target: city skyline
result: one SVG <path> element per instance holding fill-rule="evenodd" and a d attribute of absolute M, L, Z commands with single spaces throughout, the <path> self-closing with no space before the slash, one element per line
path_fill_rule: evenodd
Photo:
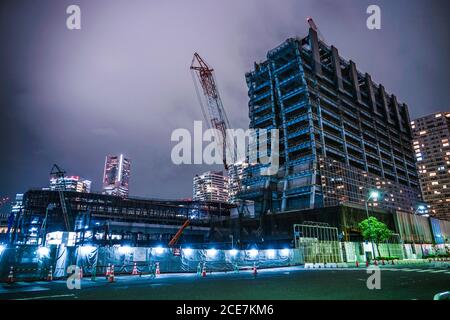
<path fill-rule="evenodd" d="M 46 2 L 34 10 L 24 10 L 31 4 L 1 4 L 10 10 L 1 10 L 0 38 L 10 46 L 2 52 L 1 99 L 0 131 L 4 138 L 1 146 L 7 156 L 1 158 L 0 196 L 12 196 L 46 184 L 51 164 L 58 163 L 69 172 L 75 172 L 93 181 L 92 190 L 101 190 L 102 159 L 105 154 L 124 153 L 133 159 L 133 178 L 131 195 L 168 198 L 181 198 L 191 195 L 192 177 L 197 173 L 220 170 L 220 166 L 176 166 L 170 162 L 170 131 L 176 128 L 191 128 L 193 121 L 202 118 L 188 69 L 192 52 L 199 50 L 214 65 L 225 107 L 233 127 L 249 128 L 245 73 L 252 69 L 253 62 L 264 59 L 267 48 L 273 48 L 291 36 L 306 34 L 307 29 L 306 16 L 313 16 L 329 44 L 341 48 L 342 54 L 352 58 L 363 72 L 371 73 L 374 81 L 384 84 L 402 101 L 408 104 L 412 120 L 423 115 L 446 111 L 450 95 L 446 89 L 448 64 L 448 44 L 442 41 L 449 24 L 438 1 L 431 4 L 401 1 L 394 3 L 378 1 L 383 13 L 382 30 L 370 32 L 365 25 L 367 3 L 346 1 L 340 4 L 340 11 L 348 10 L 349 20 L 327 12 L 336 8 L 332 2 L 316 4 L 307 1 L 301 4 L 289 3 L 282 7 L 266 2 L 258 6 L 254 3 L 209 4 L 201 9 L 211 13 L 207 21 L 217 20 L 219 25 L 207 31 L 208 37 L 200 37 L 206 26 L 194 14 L 199 3 L 190 3 L 186 13 L 172 13 L 165 6 L 139 2 L 129 8 L 113 2 L 107 11 L 100 6 L 80 1 L 84 17 L 82 31 L 68 31 L 64 25 L 66 3 L 64 1 L 49 10 Z M 159 17 L 169 16 L 177 21 L 187 16 L 185 38 L 178 44 L 173 40 L 181 25 L 171 26 L 151 15 L 156 10 Z M 430 49 L 425 60 L 422 52 L 408 49 L 417 46 L 419 40 Z M 413 67 L 420 76 L 411 79 L 407 73 Z M 155 25 L 162 26 L 159 37 L 153 29 Z M 431 11 L 436 14 L 432 21 L 425 19 Z M 14 37 L 9 34 L 13 29 L 19 36 Z M 258 13 L 270 19 L 258 19 Z M 42 131 L 41 121 L 48 126 Z M 174 52 L 166 57 L 162 52 Z M 122 22 L 116 23 L 120 14 Z"/>

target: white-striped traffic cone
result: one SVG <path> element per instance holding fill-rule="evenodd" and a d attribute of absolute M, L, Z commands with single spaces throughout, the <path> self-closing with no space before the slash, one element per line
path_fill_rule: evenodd
<path fill-rule="evenodd" d="M 132 272 L 131 274 L 134 275 L 138 275 L 137 265 L 135 261 Z"/>
<path fill-rule="evenodd" d="M 106 269 L 105 275 L 106 279 L 110 280 L 109 279 L 110 274 L 111 270 L 110 265 L 109 263 Z"/>
<path fill-rule="evenodd" d="M 54 267 L 50 266 L 47 276 L 47 281 L 52 281 L 53 279 L 53 268 Z"/>
<path fill-rule="evenodd" d="M 108 279 L 108 282 L 114 282 L 115 280 L 114 269 L 114 265 L 112 265 L 110 271 Z"/>
<path fill-rule="evenodd" d="M 160 269 L 159 262 L 156 262 L 156 270 L 155 274 L 158 275 L 160 275 Z"/>
<path fill-rule="evenodd" d="M 8 276 L 8 280 L 6 281 L 10 284 L 14 283 L 15 282 L 14 275 L 14 269 L 12 265 L 10 268 L 10 270 Z"/>
<path fill-rule="evenodd" d="M 202 277 L 206 277 L 206 264 L 204 264 L 202 270 Z"/>

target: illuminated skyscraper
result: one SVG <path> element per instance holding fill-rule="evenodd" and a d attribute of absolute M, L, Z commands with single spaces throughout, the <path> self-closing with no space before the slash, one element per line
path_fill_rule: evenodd
<path fill-rule="evenodd" d="M 125 158 L 123 154 L 118 155 L 109 155 L 106 157 L 104 170 L 103 181 L 103 193 L 106 194 L 119 196 L 124 197 L 128 197 L 129 191 L 129 180 L 131 169 L 131 163 L 129 159 Z"/>
<path fill-rule="evenodd" d="M 215 201 L 228 202 L 229 198 L 228 179 L 222 172 L 215 172 L 209 171 L 200 175 L 196 175 L 193 180 L 193 200 L 208 201 Z"/>
<path fill-rule="evenodd" d="M 246 177 L 246 173 L 245 169 L 249 166 L 247 162 L 241 162 L 230 165 L 228 171 L 229 200 L 231 203 L 235 203 L 237 199 L 237 194 L 240 190 L 243 179 Z"/>
<path fill-rule="evenodd" d="M 442 219 L 450 219 L 450 116 L 450 112 L 443 112 L 429 115 L 415 120 L 410 123 L 414 133 L 413 147 L 415 151 L 418 172 L 424 200 L 427 204 L 431 206 L 430 215 Z"/>
<path fill-rule="evenodd" d="M 81 178 L 78 176 L 65 176 L 64 179 L 54 177 L 50 179 L 50 190 L 63 190 L 89 193 L 91 189 L 91 182 L 92 181 Z"/>

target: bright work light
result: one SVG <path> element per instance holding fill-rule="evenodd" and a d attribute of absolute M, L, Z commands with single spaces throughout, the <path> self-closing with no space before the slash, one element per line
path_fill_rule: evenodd
<path fill-rule="evenodd" d="M 44 256 L 48 256 L 50 251 L 47 247 L 39 247 L 37 251 L 37 254 L 42 257 Z"/>
<path fill-rule="evenodd" d="M 187 248 L 183 249 L 183 251 L 184 255 L 188 257 L 192 255 L 193 251 L 191 248 Z"/>
<path fill-rule="evenodd" d="M 217 254 L 217 250 L 213 248 L 214 249 L 208 249 L 207 251 L 207 255 L 212 258 L 216 256 Z"/>
<path fill-rule="evenodd" d="M 249 252 L 250 257 L 254 258 L 257 257 L 258 253 L 258 250 L 256 249 L 251 249 Z"/>
<path fill-rule="evenodd" d="M 378 191 L 371 191 L 369 199 L 370 198 L 376 200 L 379 198 L 380 194 Z"/>

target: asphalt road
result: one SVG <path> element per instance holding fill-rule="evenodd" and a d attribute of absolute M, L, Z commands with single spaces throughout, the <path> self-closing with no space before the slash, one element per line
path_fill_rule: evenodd
<path fill-rule="evenodd" d="M 207 274 L 207 277 L 199 277 L 194 274 L 163 274 L 154 279 L 147 276 L 124 276 L 116 277 L 114 283 L 108 283 L 104 277 L 99 277 L 94 281 L 85 278 L 81 282 L 81 289 L 68 290 L 66 282 L 61 280 L 50 282 L 18 282 L 11 285 L 5 284 L 0 284 L 0 299 L 24 299 L 28 300 L 51 299 L 130 299 L 134 300 L 147 299 L 178 299 L 182 300 L 205 299 L 221 300 L 234 299 L 268 299 L 273 300 L 296 299 L 408 299 L 432 299 L 436 293 L 450 290 L 450 269 L 429 269 L 425 267 L 413 266 L 388 266 L 381 268 L 381 289 L 368 290 L 366 283 L 369 276 L 365 268 L 335 269 L 305 269 L 301 267 L 292 267 L 262 270 L 258 270 L 258 274 L 255 278 L 251 271 L 247 271 Z"/>

